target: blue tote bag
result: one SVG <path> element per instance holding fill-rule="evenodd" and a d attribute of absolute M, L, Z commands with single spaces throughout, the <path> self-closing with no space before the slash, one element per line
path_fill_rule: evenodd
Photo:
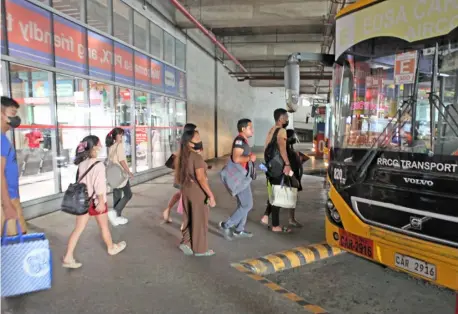
<path fill-rule="evenodd" d="M 5 220 L 4 230 L 1 241 L 1 297 L 7 297 L 19 295 L 51 288 L 52 278 L 52 265 L 51 252 L 48 241 L 43 233 L 38 233 L 23 235 L 20 226 L 19 221 L 16 220 L 18 235 L 10 237 L 6 235 L 7 229 L 7 225 Z"/>

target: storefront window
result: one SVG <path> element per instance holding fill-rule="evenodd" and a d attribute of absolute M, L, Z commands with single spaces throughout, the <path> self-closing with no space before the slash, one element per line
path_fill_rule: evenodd
<path fill-rule="evenodd" d="M 91 130 L 91 134 L 99 137 L 102 142 L 102 146 L 105 146 L 105 140 L 106 136 L 114 126 L 115 118 L 114 107 L 112 103 L 111 91 L 112 87 L 106 84 L 92 81 L 89 81 L 90 120 Z M 102 158 L 106 157 L 106 149 L 103 149 L 98 156 Z"/>
<path fill-rule="evenodd" d="M 54 9 L 55 9 L 77 20 L 81 20 L 81 11 L 82 1 L 80 0 L 54 0 L 52 4 L 53 4 Z M 41 2 L 48 4 L 50 0 L 42 0 Z"/>
<path fill-rule="evenodd" d="M 149 94 L 144 92 L 135 91 L 135 109 L 136 121 L 135 125 L 136 135 L 136 171 L 139 172 L 149 169 L 149 158 L 148 154 L 149 150 L 148 141 L 149 120 L 148 118 L 150 115 Z"/>
<path fill-rule="evenodd" d="M 163 57 L 161 55 L 163 43 L 163 31 L 160 27 L 153 23 L 150 23 L 150 53 L 154 56 L 159 58 Z"/>
<path fill-rule="evenodd" d="M 167 124 L 168 120 L 168 116 L 164 106 L 164 98 L 165 97 L 153 94 L 151 96 L 151 111 L 150 115 L 151 133 L 151 148 L 152 168 L 156 168 L 164 165 L 166 160 L 166 155 L 165 155 L 167 143 L 164 128 Z"/>
<path fill-rule="evenodd" d="M 113 5 L 114 35 L 115 37 L 127 43 L 132 44 L 131 29 L 132 25 L 131 20 L 132 10 L 134 10 L 120 0 L 113 0 Z"/>
<path fill-rule="evenodd" d="M 171 153 L 176 151 L 178 147 L 179 138 L 176 126 L 176 116 L 175 99 L 167 97 L 165 97 L 165 109 L 167 113 L 166 117 L 164 129 L 164 137 L 166 141 L 165 150 L 166 156 L 169 156 Z"/>
<path fill-rule="evenodd" d="M 125 150 L 126 155 L 128 164 L 131 169 L 132 162 L 131 121 L 132 116 L 131 111 L 131 98 L 132 92 L 129 88 L 115 87 L 115 126 L 124 128 L 125 132 L 124 140 Z"/>
<path fill-rule="evenodd" d="M 110 22 L 109 19 L 108 0 L 87 0 L 87 24 L 103 32 L 108 33 L 108 26 Z"/>
<path fill-rule="evenodd" d="M 176 44 L 175 49 L 176 50 L 175 55 L 175 64 L 178 68 L 185 69 L 186 63 L 186 57 L 185 44 L 178 40 L 176 40 Z"/>
<path fill-rule="evenodd" d="M 179 140 L 181 137 L 183 128 L 186 123 L 186 102 L 177 100 L 176 103 L 176 118 L 177 138 L 177 147 L 178 149 Z"/>
<path fill-rule="evenodd" d="M 7 72 L 6 62 L 2 62 L 0 63 L 1 67 L 1 72 L 0 91 L 0 96 L 6 96 L 8 95 L 7 76 Z"/>
<path fill-rule="evenodd" d="M 145 17 L 140 14 L 136 12 L 134 12 L 134 44 L 136 47 L 145 51 L 148 51 L 149 46 L 148 42 L 149 38 L 148 31 L 148 25 L 149 25 L 148 21 Z"/>
<path fill-rule="evenodd" d="M 175 58 L 175 38 L 166 32 L 164 32 L 164 53 L 163 60 L 171 64 L 174 64 Z"/>
<path fill-rule="evenodd" d="M 77 146 L 84 137 L 90 135 L 90 117 L 89 104 L 86 93 L 87 89 L 85 80 L 57 74 L 56 79 L 57 109 L 57 115 L 59 135 L 59 148 L 58 161 L 61 172 L 61 188 L 63 192 L 67 189 L 69 184 L 74 182 L 76 175 L 77 168 L 73 163 Z"/>
<path fill-rule="evenodd" d="M 52 77 L 49 72 L 10 63 L 11 87 L 12 96 L 20 105 L 18 113 L 22 121 L 21 127 L 15 130 L 15 144 L 17 156 L 17 160 L 20 171 L 20 189 L 21 201 L 25 201 L 57 193 L 60 187 L 56 185 L 54 157 L 56 154 L 56 147 L 52 144 L 55 143 L 56 131 L 54 124 L 54 119 L 55 113 L 53 104 L 51 100 L 52 91 L 50 81 Z"/>

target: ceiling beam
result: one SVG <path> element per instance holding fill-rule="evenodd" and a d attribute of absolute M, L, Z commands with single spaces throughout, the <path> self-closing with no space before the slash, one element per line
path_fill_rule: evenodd
<path fill-rule="evenodd" d="M 286 43 L 311 43 L 322 42 L 324 39 L 323 34 L 272 34 L 268 35 L 258 35 L 236 36 L 227 36 L 219 37 L 220 41 L 224 44 L 255 43 L 265 44 Z"/>
<path fill-rule="evenodd" d="M 276 43 L 270 44 L 250 43 L 238 44 L 225 44 L 229 51 L 239 60 L 264 60 L 268 59 L 273 60 L 282 60 L 286 61 L 287 57 L 292 53 L 305 51 L 313 53 L 319 53 L 321 48 L 319 43 Z"/>

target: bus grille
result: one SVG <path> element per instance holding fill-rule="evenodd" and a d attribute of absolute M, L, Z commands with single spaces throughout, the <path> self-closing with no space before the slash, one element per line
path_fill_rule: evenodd
<path fill-rule="evenodd" d="M 376 201 L 358 197 L 351 197 L 352 207 L 355 212 L 365 223 L 389 230 L 429 241 L 454 247 L 458 247 L 458 217 L 438 214 L 431 212 L 409 208 L 393 204 Z"/>

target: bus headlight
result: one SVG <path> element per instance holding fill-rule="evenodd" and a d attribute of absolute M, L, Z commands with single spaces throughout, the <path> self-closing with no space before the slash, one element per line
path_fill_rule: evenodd
<path fill-rule="evenodd" d="M 341 228 L 342 224 L 341 218 L 339 213 L 335 207 L 331 199 L 328 199 L 326 203 L 327 212 L 329 217 L 332 221 L 335 224 L 340 226 Z"/>

